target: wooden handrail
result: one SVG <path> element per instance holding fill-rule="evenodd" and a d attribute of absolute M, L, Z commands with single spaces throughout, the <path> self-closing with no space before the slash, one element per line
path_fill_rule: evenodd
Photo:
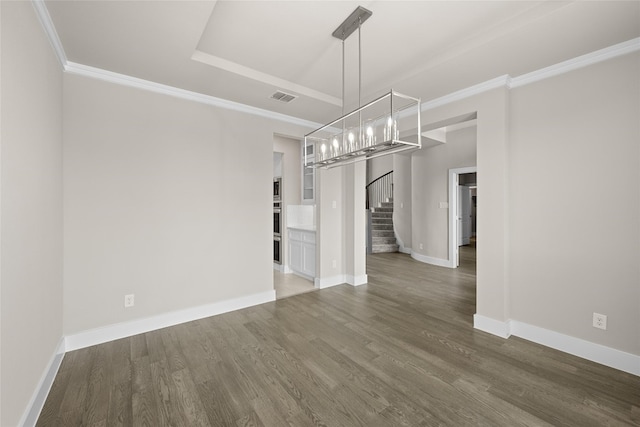
<path fill-rule="evenodd" d="M 366 198 L 366 209 L 369 209 L 370 207 L 369 187 L 391 174 L 393 174 L 393 170 L 392 170 L 377 178 L 365 186 Z M 390 185 L 393 187 L 393 184 Z"/>

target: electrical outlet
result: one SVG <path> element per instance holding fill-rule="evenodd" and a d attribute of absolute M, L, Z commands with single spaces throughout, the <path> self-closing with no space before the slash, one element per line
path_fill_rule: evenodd
<path fill-rule="evenodd" d="M 423 249 L 423 245 L 421 242 L 419 245 L 419 249 L 423 250 L 421 249 Z"/>
<path fill-rule="evenodd" d="M 135 306 L 134 305 L 134 294 L 129 294 L 124 296 L 124 307 L 126 308 Z"/>
<path fill-rule="evenodd" d="M 593 327 L 605 330 L 607 329 L 607 316 L 602 314 L 596 313 L 594 311 L 593 316 Z"/>

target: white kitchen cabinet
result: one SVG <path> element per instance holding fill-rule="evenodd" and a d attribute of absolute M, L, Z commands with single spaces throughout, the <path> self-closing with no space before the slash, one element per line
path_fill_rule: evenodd
<path fill-rule="evenodd" d="M 302 204 L 313 204 L 315 196 L 315 168 L 309 167 L 305 167 L 305 151 L 307 154 L 307 158 L 313 161 L 314 151 L 313 153 L 314 148 L 313 144 L 309 143 L 307 145 L 303 145 L 302 158 L 302 197 Z M 301 144 L 305 144 L 303 140 Z"/>
<path fill-rule="evenodd" d="M 303 229 L 289 228 L 289 266 L 294 273 L 312 280 L 315 278 L 315 230 L 307 230 Z"/>

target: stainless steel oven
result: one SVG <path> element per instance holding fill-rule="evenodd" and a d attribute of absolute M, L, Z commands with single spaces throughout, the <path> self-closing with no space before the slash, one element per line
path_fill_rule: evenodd
<path fill-rule="evenodd" d="M 274 203 L 273 218 L 273 231 L 275 235 L 280 235 L 282 231 L 281 229 L 282 219 L 282 214 L 280 206 L 280 203 Z"/>
<path fill-rule="evenodd" d="M 279 236 L 274 235 L 274 263 L 281 264 L 282 264 L 282 258 L 281 237 Z"/>
<path fill-rule="evenodd" d="M 274 202 L 273 224 L 274 242 L 274 262 L 278 264 L 282 264 L 282 247 L 281 243 L 282 223 L 282 219 L 281 202 Z"/>
<path fill-rule="evenodd" d="M 282 189 L 283 191 L 282 184 L 282 178 L 274 178 L 273 187 L 273 197 L 274 201 L 280 201 L 282 198 Z"/>

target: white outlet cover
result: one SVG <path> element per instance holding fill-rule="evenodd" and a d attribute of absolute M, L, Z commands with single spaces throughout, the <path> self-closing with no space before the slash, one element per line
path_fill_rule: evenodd
<path fill-rule="evenodd" d="M 127 294 L 129 295 L 125 295 L 124 304 L 124 306 L 125 308 L 134 306 L 135 303 L 134 294 Z"/>
<path fill-rule="evenodd" d="M 596 313 L 594 311 L 593 316 L 593 327 L 605 330 L 607 329 L 607 316 L 602 314 Z"/>

